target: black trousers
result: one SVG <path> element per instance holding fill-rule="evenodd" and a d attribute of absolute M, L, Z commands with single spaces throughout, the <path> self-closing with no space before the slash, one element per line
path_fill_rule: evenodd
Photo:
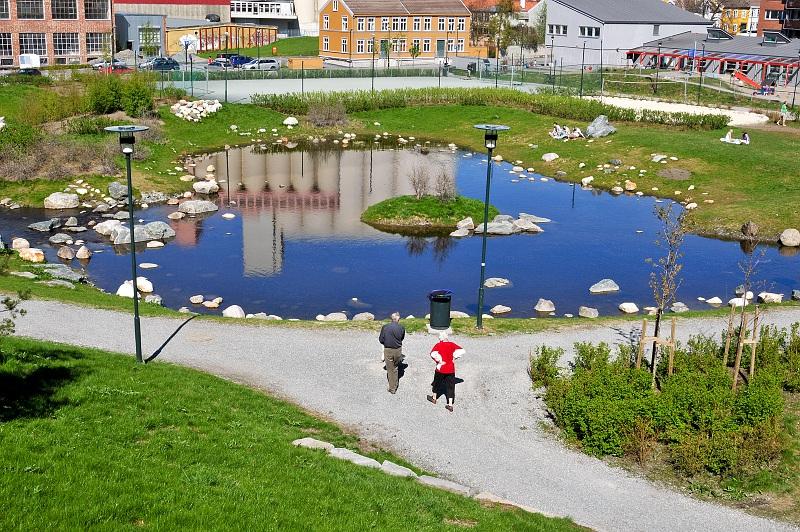
<path fill-rule="evenodd" d="M 431 385 L 433 394 L 437 399 L 440 395 L 444 394 L 448 400 L 454 402 L 455 396 L 455 389 L 456 379 L 455 374 L 446 374 L 435 372 L 433 381 Z"/>

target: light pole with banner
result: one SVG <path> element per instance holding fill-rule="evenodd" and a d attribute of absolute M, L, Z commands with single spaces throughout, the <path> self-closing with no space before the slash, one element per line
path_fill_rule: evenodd
<path fill-rule="evenodd" d="M 134 196 L 132 182 L 131 159 L 135 142 L 135 134 L 150 129 L 146 126 L 133 125 L 105 127 L 106 131 L 118 134 L 120 145 L 126 161 L 126 170 L 129 219 L 129 226 L 131 257 L 131 266 L 134 312 L 134 330 L 136 361 L 143 363 L 141 340 L 141 333 L 138 300 L 137 268 L 135 250 Z"/>
<path fill-rule="evenodd" d="M 486 258 L 488 221 L 489 211 L 490 190 L 493 165 L 492 153 L 496 147 L 499 132 L 509 130 L 509 126 L 492 124 L 478 124 L 473 128 L 484 131 L 485 137 L 485 145 L 488 155 L 483 224 L 480 281 L 478 297 L 477 320 L 477 329 L 483 329 L 482 322 Z"/>

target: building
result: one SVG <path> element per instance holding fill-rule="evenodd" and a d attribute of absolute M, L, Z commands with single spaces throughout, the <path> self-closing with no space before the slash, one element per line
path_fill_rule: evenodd
<path fill-rule="evenodd" d="M 445 61 L 450 55 L 463 55 L 472 53 L 468 49 L 471 27 L 471 13 L 461 0 L 328 0 L 321 8 L 319 37 L 320 57 L 336 63 L 354 65 L 370 62 L 374 58 L 382 60 L 385 65 L 405 63 L 411 63 L 414 59 L 412 52 L 418 53 L 418 60 L 429 62 L 433 60 Z"/>
<path fill-rule="evenodd" d="M 226 23 L 231 21 L 231 5 L 230 0 L 114 0 L 114 13 L 123 13 L 131 15 L 161 15 L 169 18 L 194 20 L 199 21 L 205 20 Z"/>
<path fill-rule="evenodd" d="M 800 81 L 800 39 L 790 39 L 778 32 L 765 32 L 763 36 L 734 36 L 718 28 L 709 28 L 706 34 L 689 32 L 649 42 L 628 52 L 631 61 L 636 65 L 651 67 L 656 63 L 666 70 L 683 70 L 701 72 L 705 75 L 716 77 L 727 76 L 732 82 L 736 79 L 749 90 L 765 85 L 793 88 L 796 82 Z"/>
<path fill-rule="evenodd" d="M 760 7 L 760 14 L 758 26 L 760 35 L 765 31 L 779 31 L 790 37 L 800 37 L 800 0 L 761 0 Z"/>
<path fill-rule="evenodd" d="M 563 63 L 565 68 L 588 64 L 625 65 L 627 51 L 655 38 L 664 38 L 686 32 L 701 30 L 713 24 L 709 20 L 659 0 L 546 0 L 547 17 L 546 44 L 552 62 Z"/>
<path fill-rule="evenodd" d="M 285 0 L 281 1 L 269 0 L 231 0 L 231 16 L 233 21 L 239 23 L 247 23 L 259 25 L 271 25 L 277 27 L 281 35 L 289 36 L 308 35 L 318 35 L 318 17 L 321 5 L 323 0 Z"/>
<path fill-rule="evenodd" d="M 82 64 L 110 53 L 112 22 L 110 0 L 0 0 L 0 67 L 19 66 L 19 54 L 34 54 L 39 56 L 42 65 L 66 64 Z"/>
<path fill-rule="evenodd" d="M 718 27 L 732 35 L 757 35 L 760 7 L 760 0 L 726 0 L 719 17 Z"/>

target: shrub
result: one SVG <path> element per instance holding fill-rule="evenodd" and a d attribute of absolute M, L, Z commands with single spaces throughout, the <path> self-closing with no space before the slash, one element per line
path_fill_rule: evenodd
<path fill-rule="evenodd" d="M 87 103 L 90 110 L 96 114 L 107 114 L 115 112 L 121 109 L 121 82 L 119 76 L 109 75 L 96 75 L 91 77 L 87 78 Z"/>
<path fill-rule="evenodd" d="M 112 75 L 96 75 L 84 77 L 87 87 L 87 105 L 90 111 L 96 114 L 109 114 L 123 109 L 129 116 L 138 117 L 153 109 L 154 103 L 155 87 L 152 75 L 138 73 L 123 77 Z"/>
<path fill-rule="evenodd" d="M 128 115 L 132 117 L 140 117 L 148 111 L 152 110 L 154 105 L 154 95 L 155 91 L 152 81 L 148 76 L 138 74 L 127 77 L 121 87 L 120 104 L 121 108 Z"/>
<path fill-rule="evenodd" d="M 551 385 L 559 374 L 559 370 L 557 364 L 559 360 L 564 354 L 563 348 L 552 348 L 545 346 L 540 346 L 536 348 L 535 354 L 530 355 L 529 375 L 534 388 L 545 387 Z"/>
<path fill-rule="evenodd" d="M 321 105 L 315 104 L 309 107 L 307 117 L 310 123 L 317 127 L 327 127 L 347 124 L 347 114 L 344 107 L 339 101 L 330 105 Z"/>
<path fill-rule="evenodd" d="M 73 118 L 67 122 L 66 127 L 67 131 L 73 134 L 80 135 L 93 135 L 105 133 L 104 128 L 113 125 L 113 122 L 109 119 L 105 117 L 82 116 Z"/>
<path fill-rule="evenodd" d="M 15 156 L 19 153 L 23 153 L 41 140 L 42 134 L 40 130 L 32 125 L 14 122 L 9 122 L 0 132 L 0 156 Z"/>

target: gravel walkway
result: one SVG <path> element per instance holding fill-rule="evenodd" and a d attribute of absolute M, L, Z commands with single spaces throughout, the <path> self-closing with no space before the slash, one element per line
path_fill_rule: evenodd
<path fill-rule="evenodd" d="M 729 126 L 734 127 L 738 126 L 757 125 L 768 123 L 769 119 L 766 115 L 742 110 L 729 109 L 701 106 L 679 103 L 663 102 L 654 100 L 603 96 L 605 97 L 593 97 L 589 99 L 596 99 L 613 106 L 623 108 L 639 110 L 643 109 L 668 112 L 674 112 L 694 114 L 723 114 L 730 117 Z"/>
<path fill-rule="evenodd" d="M 389 447 L 412 462 L 454 480 L 553 515 L 570 516 L 578 522 L 600 530 L 663 531 L 687 530 L 718 531 L 791 530 L 790 526 L 754 517 L 737 510 L 700 501 L 651 483 L 565 447 L 539 426 L 544 416 L 541 402 L 532 395 L 526 369 L 530 347 L 542 343 L 568 348 L 576 341 L 624 342 L 635 325 L 620 322 L 619 327 L 592 328 L 587 326 L 566 331 L 480 339 L 456 338 L 468 352 L 459 363 L 456 410 L 453 414 L 424 400 L 434 370 L 427 354 L 434 339 L 426 335 L 411 335 L 405 342 L 407 369 L 396 395 L 388 395 L 376 335 L 351 331 L 319 331 L 194 321 L 182 329 L 158 359 L 196 368 L 272 392 L 357 431 L 360 435 Z M 18 335 L 124 352 L 132 351 L 132 321 L 129 315 L 42 301 L 27 301 L 28 315 L 18 321 Z M 143 323 L 145 355 L 153 352 L 182 322 L 169 318 L 144 318 Z M 696 319 L 680 322 L 680 337 L 698 333 L 719 334 L 725 319 Z M 800 318 L 798 309 L 769 312 L 765 320 L 783 327 Z"/>

